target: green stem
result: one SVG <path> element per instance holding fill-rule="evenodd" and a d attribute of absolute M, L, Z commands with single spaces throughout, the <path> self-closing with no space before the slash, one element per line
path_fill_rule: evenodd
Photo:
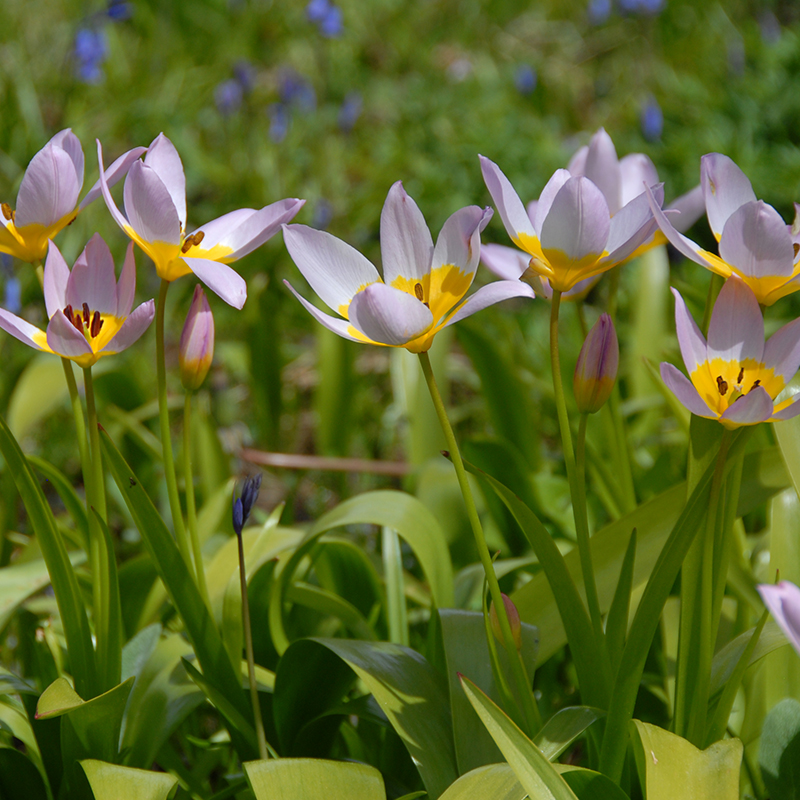
<path fill-rule="evenodd" d="M 595 637 L 595 647 L 601 658 L 600 667 L 603 671 L 606 687 L 610 688 L 611 676 L 610 662 L 607 652 L 592 561 L 589 534 L 584 482 L 578 478 L 560 366 L 558 338 L 558 323 L 561 295 L 560 290 L 554 290 L 551 306 L 550 329 L 550 350 L 555 401 L 562 442 L 562 447 L 570 490 L 578 543 L 578 547 L 588 607 Z"/>
<path fill-rule="evenodd" d="M 429 354 L 423 351 L 419 356 L 421 366 L 441 426 L 448 446 L 475 539 L 479 556 L 482 562 L 493 604 L 497 612 L 504 644 L 518 690 L 529 735 L 532 735 L 541 728 L 541 718 L 532 694 L 531 686 L 521 654 L 516 647 L 497 578 L 474 501 L 458 446 L 433 374 Z"/>
<path fill-rule="evenodd" d="M 71 360 L 62 357 L 62 363 L 68 388 L 75 425 L 82 471 L 85 487 L 89 469 L 89 454 L 85 420 Z"/>
<path fill-rule="evenodd" d="M 210 609 L 210 602 L 198 530 L 194 489 L 194 482 L 192 452 L 192 391 L 186 391 L 184 405 L 183 436 L 183 451 L 184 473 L 187 515 L 187 522 L 192 549 L 199 591 Z"/>
<path fill-rule="evenodd" d="M 164 328 L 166 297 L 170 283 L 162 278 L 156 312 L 156 336 L 158 393 L 160 428 L 163 452 L 164 469 L 170 507 L 177 544 L 188 567 L 192 569 L 192 560 L 183 519 L 177 483 L 171 439 L 169 413 L 167 396 Z"/>
<path fill-rule="evenodd" d="M 255 674 L 255 667 L 246 576 L 246 568 L 242 537 L 240 533 L 237 537 L 242 607 L 242 613 L 251 700 L 252 704 L 260 758 L 265 760 L 268 756 L 266 740 Z"/>

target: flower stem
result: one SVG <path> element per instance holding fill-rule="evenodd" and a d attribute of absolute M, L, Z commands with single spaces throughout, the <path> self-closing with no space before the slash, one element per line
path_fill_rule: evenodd
<path fill-rule="evenodd" d="M 505 648 L 523 708 L 527 731 L 531 735 L 541 728 L 541 718 L 531 690 L 531 686 L 521 654 L 516 647 L 498 581 L 487 545 L 458 446 L 433 374 L 428 351 L 419 353 L 420 362 L 433 403 L 449 449 L 452 462 L 454 466 L 479 554 L 485 573 L 493 604 L 497 612 Z"/>
<path fill-rule="evenodd" d="M 198 584 L 202 597 L 210 609 L 210 603 L 198 531 L 194 487 L 191 422 L 192 416 L 192 392 L 187 390 L 185 394 L 183 428 L 183 456 L 188 528 L 189 532 Z"/>
<path fill-rule="evenodd" d="M 166 299 L 169 283 L 162 278 L 156 313 L 156 336 L 158 393 L 160 428 L 163 451 L 164 469 L 170 507 L 177 544 L 188 567 L 192 570 L 192 560 L 180 504 L 171 439 L 166 379 L 164 322 Z"/>

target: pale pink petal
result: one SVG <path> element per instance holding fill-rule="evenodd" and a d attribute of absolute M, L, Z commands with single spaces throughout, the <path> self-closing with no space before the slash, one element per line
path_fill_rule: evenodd
<path fill-rule="evenodd" d="M 483 309 L 507 299 L 518 297 L 534 298 L 534 291 L 528 284 L 518 281 L 495 281 L 482 287 L 468 298 L 447 321 L 446 326 L 453 324 Z"/>
<path fill-rule="evenodd" d="M 662 362 L 660 366 L 660 373 L 663 381 L 684 407 L 697 416 L 713 419 L 717 416 L 700 396 L 697 390 L 687 377 L 673 365 L 667 362 Z"/>
<path fill-rule="evenodd" d="M 75 209 L 82 184 L 79 180 L 73 160 L 67 152 L 51 143 L 47 145 L 34 156 L 25 173 L 18 193 L 15 222 L 17 227 L 23 227 L 29 224 L 38 223 L 46 227 L 58 221 Z"/>
<path fill-rule="evenodd" d="M 594 183 L 604 196 L 610 213 L 612 217 L 622 206 L 621 197 L 621 175 L 619 161 L 612 139 L 602 127 L 591 138 L 583 171 L 583 175 Z"/>
<path fill-rule="evenodd" d="M 490 194 L 500 215 L 507 232 L 512 239 L 517 241 L 520 233 L 536 236 L 533 226 L 518 195 L 508 179 L 495 163 L 480 155 L 480 161 L 483 178 Z"/>
<path fill-rule="evenodd" d="M 20 341 L 38 350 L 43 350 L 34 340 L 35 335 L 41 335 L 41 330 L 29 323 L 25 320 L 11 313 L 4 309 L 0 309 L 0 328 L 16 338 Z"/>
<path fill-rule="evenodd" d="M 538 206 L 538 200 L 531 200 L 525 205 L 526 212 L 532 224 L 534 222 Z"/>
<path fill-rule="evenodd" d="M 603 272 L 580 281 L 567 291 L 562 293 L 561 297 L 562 301 L 569 301 L 583 299 L 589 292 L 603 277 Z M 552 300 L 552 289 L 549 284 L 548 279 L 540 276 L 542 287 L 542 291 L 536 293 L 543 295 L 547 300 Z"/>
<path fill-rule="evenodd" d="M 431 269 L 435 269 L 443 265 L 453 265 L 473 277 L 479 263 L 481 245 L 480 236 L 494 213 L 490 207 L 482 209 L 477 206 L 470 206 L 461 209 L 450 216 L 445 222 L 438 237 L 433 254 Z"/>
<path fill-rule="evenodd" d="M 749 180 L 734 162 L 728 157 L 718 153 L 711 153 L 701 157 L 701 183 L 709 224 L 718 241 L 722 235 L 725 224 L 730 216 L 742 205 L 757 200 Z"/>
<path fill-rule="evenodd" d="M 133 242 L 129 242 L 120 278 L 116 290 L 116 317 L 127 317 L 130 313 L 134 300 L 136 280 L 136 268 L 134 255 Z"/>
<path fill-rule="evenodd" d="M 742 425 L 756 424 L 768 420 L 772 415 L 774 410 L 773 401 L 763 387 L 760 386 L 750 390 L 747 394 L 742 396 L 726 409 L 720 417 L 721 420 Z"/>
<path fill-rule="evenodd" d="M 242 208 L 227 213 L 222 216 L 204 224 L 193 231 L 193 233 L 203 232 L 204 237 L 200 246 L 205 249 L 209 249 L 219 244 L 230 246 L 230 238 L 233 232 L 248 221 L 258 212 L 254 209 L 248 208 Z"/>
<path fill-rule="evenodd" d="M 70 273 L 69 267 L 55 244 L 50 240 L 43 276 L 43 290 L 47 314 L 49 319 L 59 309 L 63 309 L 66 305 L 66 291 Z"/>
<path fill-rule="evenodd" d="M 719 256 L 728 263 L 735 266 L 744 275 L 756 277 L 775 276 L 789 277 L 792 273 L 794 256 L 792 237 L 781 217 L 773 207 L 761 201 L 745 203 L 732 213 L 725 224 L 719 244 Z"/>
<path fill-rule="evenodd" d="M 91 347 L 83 334 L 72 325 L 61 310 L 57 310 L 50 320 L 46 331 L 47 343 L 53 352 L 66 357 L 78 357 L 92 352 Z"/>
<path fill-rule="evenodd" d="M 430 272 L 434 246 L 430 231 L 420 210 L 415 202 L 404 190 L 402 182 L 398 181 L 390 189 L 381 213 L 380 232 L 381 256 L 384 280 L 389 286 L 399 276 L 412 281 L 419 281 Z"/>
<path fill-rule="evenodd" d="M 775 585 L 760 584 L 757 588 L 767 608 L 795 650 L 800 654 L 800 588 L 789 581 L 782 581 Z"/>
<path fill-rule="evenodd" d="M 708 361 L 718 357 L 726 361 L 741 362 L 750 357 L 761 363 L 764 351 L 764 332 L 763 319 L 757 299 L 751 290 L 741 281 L 735 278 L 730 278 L 724 284 L 715 303 L 709 326 L 707 344 Z"/>
<path fill-rule="evenodd" d="M 688 372 L 693 373 L 699 365 L 708 361 L 706 340 L 688 310 L 682 297 L 678 291 L 673 288 L 672 292 L 675 298 L 675 312 L 676 330 L 682 357 Z"/>
<path fill-rule="evenodd" d="M 589 147 L 586 145 L 578 149 L 572 157 L 567 165 L 567 169 L 572 176 L 578 177 L 585 174 L 585 166 L 588 154 Z"/>
<path fill-rule="evenodd" d="M 99 171 L 99 181 L 102 194 L 107 207 L 112 216 L 119 226 L 124 230 L 128 225 L 128 221 L 125 217 L 119 210 L 110 192 L 110 188 L 105 173 L 103 162 L 102 146 L 99 140 L 96 140 L 98 157 Z"/>
<path fill-rule="evenodd" d="M 183 257 L 183 261 L 187 264 L 195 275 L 210 289 L 229 305 L 237 309 L 241 309 L 246 301 L 247 293 L 246 283 L 242 277 L 230 267 L 225 264 L 208 259 Z"/>
<path fill-rule="evenodd" d="M 433 321 L 431 312 L 426 305 L 409 294 L 381 283 L 374 283 L 355 295 L 349 307 L 349 317 L 352 325 L 374 342 L 390 345 L 402 345 L 418 337 L 431 328 Z"/>
<path fill-rule="evenodd" d="M 773 413 L 771 420 L 784 421 L 796 417 L 800 412 L 800 394 L 795 394 L 792 398 L 792 402 L 787 406 L 779 411 Z"/>
<path fill-rule="evenodd" d="M 496 244 L 483 244 L 481 247 L 480 256 L 482 263 L 492 272 L 503 280 L 518 280 L 528 267 L 530 260 L 530 255 L 523 253 L 518 249 Z"/>
<path fill-rule="evenodd" d="M 128 151 L 114 161 L 111 165 L 105 172 L 105 179 L 109 188 L 116 184 L 118 181 L 126 175 L 130 167 L 140 156 L 146 152 L 146 148 L 142 147 L 137 147 Z M 102 192 L 102 188 L 100 178 L 95 184 L 94 184 L 81 202 L 79 208 L 83 209 L 99 197 Z"/>
<path fill-rule="evenodd" d="M 84 170 L 85 164 L 84 155 L 80 141 L 70 128 L 58 132 L 51 138 L 50 142 L 64 150 L 72 160 L 78 180 L 80 186 L 82 186 L 84 178 Z"/>
<path fill-rule="evenodd" d="M 604 249 L 609 236 L 610 220 L 607 203 L 601 191 L 587 178 L 580 177 L 576 178 L 570 177 L 559 191 L 542 223 L 540 240 L 543 251 L 554 249 L 563 253 L 569 258 L 578 261 L 588 255 L 593 254 L 600 255 Z"/>
<path fill-rule="evenodd" d="M 702 186 L 699 184 L 688 192 L 680 196 L 671 202 L 668 206 L 668 210 L 674 210 L 680 212 L 672 217 L 673 225 L 676 230 L 682 233 L 689 229 L 704 213 L 705 207 Z"/>
<path fill-rule="evenodd" d="M 312 304 L 300 295 L 291 285 L 288 281 L 284 280 L 284 283 L 312 316 L 321 324 L 330 330 L 343 338 L 353 341 L 362 341 L 348 332 L 350 325 L 348 321 L 332 317 L 318 309 Z"/>
<path fill-rule="evenodd" d="M 795 319 L 785 325 L 774 334 L 767 342 L 764 349 L 764 363 L 767 368 L 774 368 L 776 375 L 780 376 L 785 384 L 791 381 L 800 366 L 800 319 Z"/>
<path fill-rule="evenodd" d="M 543 189 L 537 202 L 532 219 L 533 226 L 537 236 L 541 237 L 542 225 L 550 210 L 553 202 L 556 196 L 564 185 L 571 177 L 570 172 L 563 169 L 558 169 L 551 177 Z"/>
<path fill-rule="evenodd" d="M 109 353 L 117 353 L 124 350 L 138 340 L 148 327 L 154 318 L 155 310 L 155 301 L 151 299 L 137 307 L 127 318 L 117 333 L 106 346 L 103 350 Z"/>
<path fill-rule="evenodd" d="M 644 185 L 651 186 L 659 183 L 658 173 L 651 159 L 643 153 L 635 153 L 624 156 L 619 163 L 621 178 L 621 202 L 623 206 L 644 192 Z"/>
<path fill-rule="evenodd" d="M 293 260 L 318 296 L 334 311 L 348 305 L 353 296 L 367 285 L 380 281 L 377 270 L 362 254 L 341 240 L 327 233 L 302 225 L 294 224 L 283 227 L 285 244 Z"/>
<path fill-rule="evenodd" d="M 125 181 L 123 193 L 125 210 L 131 227 L 145 242 L 162 242 L 172 244 L 180 244 L 182 220 L 174 204 L 173 198 L 158 174 L 152 168 L 137 160 L 131 167 Z"/>
<path fill-rule="evenodd" d="M 154 170 L 171 196 L 173 205 L 177 213 L 181 226 L 186 226 L 186 199 L 185 176 L 180 157 L 172 142 L 161 132 L 149 146 L 143 163 Z"/>
<path fill-rule="evenodd" d="M 648 198 L 644 193 L 644 184 L 642 184 L 642 192 L 622 208 L 612 217 L 606 247 L 609 253 L 609 259 L 618 262 L 626 258 L 655 231 L 656 225 L 649 205 Z M 651 188 L 655 201 L 659 204 L 663 202 L 663 184 L 657 184 Z"/>
<path fill-rule="evenodd" d="M 75 262 L 67 283 L 65 295 L 66 304 L 70 305 L 79 312 L 85 302 L 91 311 L 97 310 L 102 314 L 117 314 L 117 298 L 115 268 L 112 255 L 107 245 L 99 234 L 95 234 L 86 246 L 80 258 Z"/>

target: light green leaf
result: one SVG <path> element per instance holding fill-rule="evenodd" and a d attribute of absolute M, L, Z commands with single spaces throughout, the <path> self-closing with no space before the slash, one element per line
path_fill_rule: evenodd
<path fill-rule="evenodd" d="M 528 793 L 521 785 L 514 772 L 508 764 L 502 763 L 478 767 L 462 776 L 441 795 L 440 800 L 478 800 L 482 798 L 494 800 L 523 800 L 528 797 Z"/>
<path fill-rule="evenodd" d="M 556 768 L 570 787 L 580 800 L 629 800 L 628 795 L 616 784 L 603 774 L 587 769 L 566 765 L 556 764 Z"/>
<path fill-rule="evenodd" d="M 534 742 L 548 760 L 554 761 L 587 729 L 598 719 L 605 715 L 602 710 L 584 706 L 575 706 L 561 709 L 547 721 L 539 733 L 535 736 Z"/>
<path fill-rule="evenodd" d="M 154 772 L 112 764 L 97 760 L 89 759 L 80 762 L 89 782 L 96 800 L 167 800 L 177 783 L 177 777 L 163 772 Z"/>
<path fill-rule="evenodd" d="M 30 464 L 47 479 L 56 490 L 80 533 L 86 549 L 88 550 L 89 533 L 88 522 L 85 505 L 78 495 L 67 477 L 59 470 L 46 460 L 33 455 L 28 455 L 27 459 Z"/>
<path fill-rule="evenodd" d="M 778 703 L 767 716 L 762 731 L 759 754 L 762 778 L 772 800 L 796 800 L 800 795 L 800 703 L 792 698 L 786 698 Z"/>
<path fill-rule="evenodd" d="M 48 416 L 66 401 L 68 393 L 61 361 L 49 354 L 41 354 L 34 357 L 19 377 L 9 400 L 7 416 L 9 428 L 17 438 L 23 438 L 44 418 Z"/>
<path fill-rule="evenodd" d="M 248 762 L 244 764 L 245 773 L 257 800 L 311 800 L 315 798 L 330 800 L 386 800 L 382 776 L 379 771 L 365 764 L 317 759 L 284 759 Z"/>

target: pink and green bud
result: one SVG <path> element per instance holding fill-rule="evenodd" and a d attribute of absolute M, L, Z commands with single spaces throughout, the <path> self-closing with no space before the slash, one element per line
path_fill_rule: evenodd
<path fill-rule="evenodd" d="M 195 289 L 193 298 L 182 333 L 180 341 L 179 360 L 181 380 L 184 387 L 187 391 L 197 390 L 203 382 L 212 363 L 214 351 L 214 322 L 212 313 L 202 288 L 198 285 Z"/>
<path fill-rule="evenodd" d="M 619 357 L 618 341 L 612 320 L 607 314 L 602 314 L 589 333 L 579 355 L 574 374 L 574 393 L 579 413 L 595 413 L 601 409 L 610 396 L 617 376 Z"/>
<path fill-rule="evenodd" d="M 510 624 L 513 640 L 518 651 L 521 647 L 521 623 L 518 611 L 513 603 L 507 595 L 501 593 L 501 595 L 505 609 Z M 494 635 L 501 644 L 504 644 L 502 632 L 498 616 L 493 603 L 490 609 L 490 624 Z"/>

